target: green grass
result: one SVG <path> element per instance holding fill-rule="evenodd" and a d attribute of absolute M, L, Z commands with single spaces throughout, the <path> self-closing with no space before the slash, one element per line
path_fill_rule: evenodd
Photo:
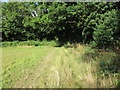
<path fill-rule="evenodd" d="M 16 88 L 90 88 L 109 87 L 114 87 L 117 85 L 118 81 L 118 76 L 119 75 L 115 76 L 110 73 L 106 76 L 103 76 L 104 70 L 102 70 L 101 65 L 100 67 L 102 61 L 103 62 L 102 67 L 104 68 L 108 65 L 104 64 L 108 56 L 110 61 L 111 59 L 117 55 L 111 52 L 108 53 L 106 52 L 102 55 L 98 53 L 89 47 L 81 45 L 75 45 L 75 48 L 54 47 L 46 46 L 34 47 L 36 46 L 28 46 L 10 47 L 2 48 L 3 53 L 2 54 L 3 59 L 2 61 L 3 73 L 2 71 L 3 83 L 3 87 L 6 88 L 11 88 L 9 87 Z M 99 73 L 99 72 L 103 71 L 103 73 Z M 109 64 L 112 65 L 112 63 Z"/>
<path fill-rule="evenodd" d="M 8 87 L 14 85 L 16 81 L 22 77 L 21 74 L 22 71 L 26 69 L 28 69 L 28 70 L 33 67 L 39 62 L 41 61 L 43 57 L 49 53 L 50 53 L 50 51 L 54 48 L 50 47 L 51 48 L 43 47 L 16 47 L 12 48 L 13 47 L 9 48 L 3 48 L 3 58 L 2 62 L 3 70 L 3 86 Z"/>

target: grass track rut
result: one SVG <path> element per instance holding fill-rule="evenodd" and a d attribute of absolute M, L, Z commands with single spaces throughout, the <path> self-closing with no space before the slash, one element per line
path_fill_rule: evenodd
<path fill-rule="evenodd" d="M 37 88 L 35 87 L 42 88 L 57 88 L 68 87 L 72 87 L 74 81 L 73 79 L 74 77 L 72 76 L 73 70 L 72 72 L 73 68 L 70 66 L 72 66 L 72 62 L 73 60 L 71 59 L 74 59 L 72 55 L 67 56 L 65 55 L 69 52 L 65 49 L 61 48 L 56 48 L 58 49 L 55 49 L 49 52 L 49 54 L 45 56 L 42 60 L 43 61 L 38 62 L 34 68 L 31 68 L 35 70 L 34 71 L 32 70 L 34 72 L 29 71 L 25 71 L 25 76 L 21 77 L 21 78 L 17 83 L 15 86 L 17 87 L 30 88 Z"/>
<path fill-rule="evenodd" d="M 79 75 L 80 73 L 79 69 L 80 70 L 78 62 L 75 57 L 75 54 L 73 54 L 75 50 L 72 50 L 71 48 L 71 52 L 70 54 L 70 49 L 66 49 L 62 47 L 60 48 L 54 48 L 47 53 L 41 60 L 37 60 L 38 62 L 31 67 L 29 68 L 25 68 L 25 69 L 21 71 L 21 77 L 11 86 L 14 88 L 57 88 L 80 87 L 80 83 L 79 85 L 80 79 Z M 80 52 L 79 54 L 81 54 Z"/>

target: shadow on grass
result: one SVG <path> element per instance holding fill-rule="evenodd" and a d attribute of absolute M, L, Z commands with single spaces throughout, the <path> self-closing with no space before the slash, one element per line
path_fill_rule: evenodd
<path fill-rule="evenodd" d="M 120 69 L 120 53 L 103 53 L 104 55 L 100 57 L 99 66 L 100 66 L 100 70 L 107 73 L 118 73 Z"/>
<path fill-rule="evenodd" d="M 105 77 L 113 76 L 113 77 L 118 79 L 117 81 L 117 85 L 114 87 L 119 88 L 120 88 L 120 80 L 119 82 L 120 72 L 120 53 L 113 52 L 109 53 L 108 52 L 106 53 L 107 52 L 103 53 L 101 57 L 100 56 L 99 65 L 100 68 L 99 69 L 100 74 L 104 76 Z"/>

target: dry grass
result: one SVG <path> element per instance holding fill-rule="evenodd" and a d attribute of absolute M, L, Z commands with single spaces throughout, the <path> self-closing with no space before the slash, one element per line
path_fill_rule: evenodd
<path fill-rule="evenodd" d="M 41 77 L 40 75 L 41 80 L 40 78 L 40 83 L 39 87 L 52 88 L 77 88 L 86 87 L 88 88 L 93 87 L 91 88 L 97 87 L 96 83 L 97 77 L 97 75 L 93 73 L 96 69 L 92 65 L 91 63 L 87 64 L 89 63 L 81 62 L 79 64 L 77 60 L 74 60 L 77 58 L 78 54 L 80 54 L 79 56 L 83 54 L 84 53 L 83 50 L 84 52 L 82 45 L 80 50 L 79 48 L 77 52 L 74 48 L 73 50 L 73 48 L 68 50 L 68 49 L 59 50 L 59 51 L 56 56 L 55 54 L 54 60 L 53 58 L 49 58 L 51 62 L 50 64 L 49 62 L 49 67 L 45 69 L 44 75 L 43 73 Z M 53 59 L 53 61 L 51 60 Z M 92 69 L 94 68 L 94 70 Z"/>
<path fill-rule="evenodd" d="M 35 46 L 16 46 L 19 47 L 24 47 L 22 48 L 26 47 L 24 48 L 30 48 Z"/>
<path fill-rule="evenodd" d="M 42 74 L 39 87 L 52 88 L 96 88 L 107 87 L 111 87 L 115 86 L 114 80 L 117 80 L 117 78 L 111 76 L 107 78 L 105 77 L 101 78 L 97 73 L 99 69 L 98 64 L 98 62 L 94 60 L 88 60 L 91 62 L 84 62 L 81 60 L 78 62 L 77 58 L 82 59 L 81 57 L 85 52 L 85 47 L 77 44 L 77 48 L 71 48 L 67 49 L 63 48 L 64 49 L 59 49 L 57 50 L 58 52 L 54 54 L 54 58 L 50 58 L 49 57 L 50 61 L 47 65 L 49 66 L 44 70 L 46 71 Z M 89 58 L 87 59 L 92 59 L 90 58 Z"/>

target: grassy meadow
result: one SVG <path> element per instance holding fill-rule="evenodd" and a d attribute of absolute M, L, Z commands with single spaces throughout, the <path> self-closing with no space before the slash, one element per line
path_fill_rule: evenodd
<path fill-rule="evenodd" d="M 116 59 L 116 61 L 118 61 L 117 57 L 118 58 L 116 54 L 112 52 L 104 52 L 100 53 L 94 50 L 87 46 L 81 45 L 77 44 L 79 45 L 76 45 L 76 48 L 55 47 L 51 46 L 37 46 L 39 47 L 33 46 L 24 46 L 10 47 L 6 47 L 2 48 L 2 87 L 5 88 L 95 88 L 108 87 L 112 88 L 114 87 L 118 87 L 118 76 L 119 76 L 117 72 L 112 74 L 112 73 L 108 71 L 111 71 L 115 69 L 120 65 L 116 65 L 118 62 L 115 65 L 113 68 L 106 68 L 110 65 L 114 63 L 113 58 L 114 56 Z"/>
<path fill-rule="evenodd" d="M 6 0 L 9 2 L 2 2 L 5 0 L 2 0 L 1 5 L 1 10 L 2 12 L 0 17 L 2 22 L 0 25 L 2 29 L 0 35 L 0 41 L 3 41 L 0 44 L 0 59 L 3 61 L 0 61 L 0 88 L 120 88 L 120 27 L 120 7 L 119 2 L 113 2 L 113 0 L 110 0 L 110 2 L 96 2 L 96 0 L 92 2 L 78 2 L 80 1 L 72 2 L 60 2 L 59 0 L 56 2 L 40 2 L 36 0 L 33 2 L 30 1 L 24 2 L 24 0 L 20 0 L 16 2 L 10 2 L 13 0 Z"/>

